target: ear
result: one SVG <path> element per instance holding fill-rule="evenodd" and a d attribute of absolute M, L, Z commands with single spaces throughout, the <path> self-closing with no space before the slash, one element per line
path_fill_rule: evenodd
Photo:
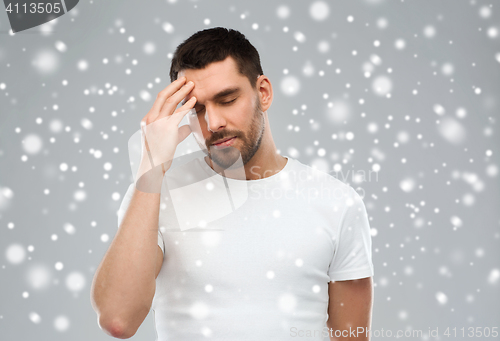
<path fill-rule="evenodd" d="M 262 111 L 265 112 L 268 110 L 272 103 L 273 97 L 273 92 L 271 83 L 269 79 L 269 78 L 264 75 L 260 75 L 257 80 L 256 85 L 257 90 L 259 95 L 259 99 L 261 104 Z"/>

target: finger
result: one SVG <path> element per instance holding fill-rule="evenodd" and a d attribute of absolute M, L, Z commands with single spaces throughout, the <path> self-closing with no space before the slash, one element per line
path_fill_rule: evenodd
<path fill-rule="evenodd" d="M 182 125 L 184 126 L 179 127 L 178 134 L 178 144 L 180 144 L 192 131 L 189 125 Z"/>
<path fill-rule="evenodd" d="M 194 110 L 195 109 L 186 109 L 182 111 L 177 111 L 170 116 L 169 120 L 173 125 L 178 126 L 182 120 L 186 115 Z"/>
<path fill-rule="evenodd" d="M 154 103 L 152 107 L 148 113 L 142 120 L 149 124 L 152 120 L 158 116 L 164 103 L 169 97 L 180 89 L 184 84 L 186 80 L 186 77 L 181 77 L 170 84 L 161 91 L 158 94 Z"/>
<path fill-rule="evenodd" d="M 189 110 L 193 108 L 196 103 L 196 97 L 193 96 L 183 105 L 174 112 L 175 113 L 186 110 Z"/>
<path fill-rule="evenodd" d="M 171 115 L 175 110 L 175 109 L 182 100 L 187 97 L 187 95 L 191 92 L 194 87 L 194 83 L 191 82 L 186 84 L 182 87 L 176 92 L 168 98 L 166 100 L 164 103 L 162 108 L 161 108 L 159 116 L 163 117 Z"/>
<path fill-rule="evenodd" d="M 181 77 L 170 84 L 161 91 L 158 93 L 157 98 L 154 103 L 151 111 L 157 114 L 161 111 L 162 106 L 164 105 L 165 101 L 185 85 L 186 79 L 186 77 Z"/>
<path fill-rule="evenodd" d="M 182 106 L 179 108 L 172 114 L 169 116 L 171 117 L 179 113 L 182 113 L 181 118 L 180 120 L 192 109 L 194 110 L 193 108 L 196 103 L 196 97 L 193 96 Z M 155 121 L 163 118 L 168 116 L 169 115 L 160 114 L 159 116 L 155 118 Z M 181 122 L 179 121 L 177 121 L 177 122 Z"/>

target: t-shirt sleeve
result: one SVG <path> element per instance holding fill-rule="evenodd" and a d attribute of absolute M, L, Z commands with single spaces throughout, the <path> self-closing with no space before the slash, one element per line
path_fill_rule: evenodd
<path fill-rule="evenodd" d="M 348 193 L 345 197 L 346 205 L 340 218 L 338 232 L 335 242 L 335 251 L 328 270 L 328 274 L 331 281 L 337 281 L 359 279 L 373 276 L 374 274 L 371 251 L 371 238 L 369 222 L 365 206 L 361 197 L 351 186 L 349 186 Z"/>
<path fill-rule="evenodd" d="M 131 200 L 135 186 L 133 182 L 128 188 L 123 198 L 120 206 L 117 212 L 118 224 L 118 229 L 121 224 L 123 220 L 126 210 L 127 210 Z M 161 249 L 164 254 L 164 243 L 162 234 L 159 228 L 158 229 L 158 245 Z"/>

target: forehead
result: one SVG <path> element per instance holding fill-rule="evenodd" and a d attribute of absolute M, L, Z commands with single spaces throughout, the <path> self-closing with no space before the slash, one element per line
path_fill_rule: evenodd
<path fill-rule="evenodd" d="M 188 81 L 197 79 L 201 80 L 205 78 L 216 76 L 238 76 L 243 77 L 243 75 L 240 75 L 237 69 L 237 64 L 235 60 L 230 55 L 224 60 L 215 62 L 208 64 L 205 68 L 201 69 L 185 69 L 178 72 L 178 77 L 186 76 Z"/>
<path fill-rule="evenodd" d="M 209 64 L 203 69 L 196 70 L 190 69 L 179 71 L 178 78 L 185 76 L 187 80 L 185 81 L 193 81 L 195 84 L 194 88 L 186 98 L 187 99 L 193 96 L 196 96 L 198 102 L 203 102 L 218 92 L 229 87 L 239 87 L 244 91 L 248 91 L 251 89 L 251 85 L 246 77 L 238 72 L 237 65 L 235 61 L 232 57 L 228 56 L 225 60 Z"/>

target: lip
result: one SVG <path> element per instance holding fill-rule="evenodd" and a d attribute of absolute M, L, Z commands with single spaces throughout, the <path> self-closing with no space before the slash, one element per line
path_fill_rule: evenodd
<path fill-rule="evenodd" d="M 220 143 L 215 143 L 212 145 L 216 148 L 223 148 L 229 146 L 235 142 L 236 137 L 232 137 L 224 140 Z"/>

